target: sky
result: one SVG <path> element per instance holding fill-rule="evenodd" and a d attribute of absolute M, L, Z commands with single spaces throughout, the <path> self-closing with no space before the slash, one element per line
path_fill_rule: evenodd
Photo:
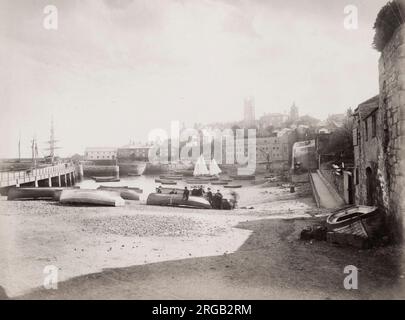
<path fill-rule="evenodd" d="M 320 119 L 326 118 L 328 114 L 341 113 L 378 93 L 378 52 L 372 49 L 373 25 L 378 12 L 387 0 L 112 0 L 1 0 L 0 8 L 0 158 L 18 157 L 18 140 L 20 135 L 22 156 L 30 157 L 30 141 L 35 135 L 41 155 L 47 154 L 44 148 L 49 137 L 50 125 L 53 116 L 61 157 L 83 152 L 86 146 L 121 146 L 132 140 L 145 142 L 150 131 L 156 128 L 169 129 L 170 121 L 181 121 L 187 124 L 234 121 L 241 120 L 243 115 L 243 99 L 248 96 L 254 96 L 257 118 L 266 112 L 287 112 L 294 101 L 302 114 L 309 114 Z M 45 5 L 53 4 L 58 10 L 58 30 L 48 30 L 43 27 Z M 359 27 L 355 30 L 346 30 L 343 24 L 345 18 L 344 7 L 353 4 L 358 8 Z"/>

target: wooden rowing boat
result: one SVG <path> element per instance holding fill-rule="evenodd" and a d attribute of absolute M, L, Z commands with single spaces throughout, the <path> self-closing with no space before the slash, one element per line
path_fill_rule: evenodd
<path fill-rule="evenodd" d="M 225 185 L 224 188 L 242 188 L 242 185 Z"/>
<path fill-rule="evenodd" d="M 213 185 L 228 185 L 229 182 L 221 181 L 214 181 L 210 183 Z"/>
<path fill-rule="evenodd" d="M 121 196 L 124 200 L 138 200 L 140 199 L 138 193 L 134 190 L 132 190 L 127 187 L 106 187 L 104 186 L 103 188 L 99 188 L 99 189 L 109 191 L 114 192 Z"/>
<path fill-rule="evenodd" d="M 237 180 L 254 180 L 256 177 L 253 175 L 233 175 L 235 176 L 230 176 L 232 179 Z"/>
<path fill-rule="evenodd" d="M 83 205 L 108 206 L 125 206 L 125 201 L 117 193 L 105 190 L 74 189 L 66 189 L 61 192 L 60 199 L 60 203 L 64 204 Z"/>
<path fill-rule="evenodd" d="M 160 189 L 162 194 L 168 194 L 174 190 L 174 191 L 178 193 L 176 194 L 180 194 L 182 195 L 184 191 L 184 189 L 178 188 L 163 187 L 161 188 Z"/>
<path fill-rule="evenodd" d="M 182 194 L 172 194 L 155 193 L 151 193 L 147 199 L 147 205 L 171 206 L 176 206 L 196 208 L 205 209 L 211 209 L 211 205 L 205 198 L 201 197 L 190 196 L 188 200 L 183 200 Z"/>
<path fill-rule="evenodd" d="M 132 190 L 138 193 L 143 193 L 143 189 L 137 187 L 121 186 L 106 186 L 102 185 L 97 188 L 101 190 L 114 189 L 123 189 L 123 188 L 128 190 Z"/>
<path fill-rule="evenodd" d="M 60 196 L 63 188 L 42 187 L 33 187 L 31 188 L 9 188 L 7 195 L 7 200 L 52 200 L 59 201 Z"/>
<path fill-rule="evenodd" d="M 183 178 L 182 176 L 178 175 L 163 175 L 159 176 L 160 179 L 165 180 L 182 180 Z"/>
<path fill-rule="evenodd" d="M 160 183 L 164 185 L 177 185 L 177 182 L 176 181 L 168 180 L 161 180 Z"/>
<path fill-rule="evenodd" d="M 352 224 L 357 221 L 368 219 L 379 213 L 377 207 L 369 206 L 356 205 L 334 211 L 331 215 L 329 215 L 326 222 L 327 228 L 330 231 L 335 231 L 345 227 Z"/>
<path fill-rule="evenodd" d="M 106 176 L 104 177 L 91 177 L 97 182 L 119 182 L 120 180 L 121 179 L 111 176 Z"/>

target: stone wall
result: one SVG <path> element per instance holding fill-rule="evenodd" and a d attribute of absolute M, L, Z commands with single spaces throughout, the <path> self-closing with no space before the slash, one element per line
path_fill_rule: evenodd
<path fill-rule="evenodd" d="M 334 170 L 326 169 L 320 169 L 321 172 L 324 177 L 337 192 L 342 199 L 346 198 L 345 197 L 344 184 L 344 180 L 343 175 L 338 176 L 334 174 Z"/>
<path fill-rule="evenodd" d="M 405 24 L 398 28 L 393 36 L 382 51 L 379 63 L 380 109 L 378 121 L 381 127 L 377 132 L 379 147 L 378 161 L 379 203 L 384 204 L 389 229 L 396 240 L 401 240 L 403 233 L 403 225 L 404 201 L 400 200 L 404 198 L 404 178 L 403 174 L 404 164 L 403 156 L 405 139 L 405 34 Z"/>

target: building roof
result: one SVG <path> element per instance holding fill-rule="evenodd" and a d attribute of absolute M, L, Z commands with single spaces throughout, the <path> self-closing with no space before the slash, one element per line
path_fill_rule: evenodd
<path fill-rule="evenodd" d="M 143 149 L 147 148 L 149 149 L 152 147 L 150 146 L 139 145 L 133 144 L 129 144 L 122 146 L 117 149 Z"/>
<path fill-rule="evenodd" d="M 358 114 L 362 120 L 366 119 L 368 117 L 373 113 L 379 108 L 379 95 L 377 95 L 372 98 L 371 98 L 360 104 L 356 110 L 355 109 L 355 114 Z"/>
<path fill-rule="evenodd" d="M 86 147 L 85 151 L 86 150 L 88 152 L 114 152 L 118 149 L 117 148 L 111 147 Z"/>

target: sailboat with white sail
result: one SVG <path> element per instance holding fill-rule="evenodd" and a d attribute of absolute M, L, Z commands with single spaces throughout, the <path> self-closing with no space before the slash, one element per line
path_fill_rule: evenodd
<path fill-rule="evenodd" d="M 222 172 L 217 163 L 215 159 L 212 159 L 209 166 L 209 174 L 212 176 L 217 176 Z"/>
<path fill-rule="evenodd" d="M 201 155 L 197 160 L 197 161 L 194 168 L 193 174 L 194 178 L 187 180 L 188 183 L 196 183 L 204 181 L 208 181 L 217 180 L 219 179 L 218 176 L 221 171 L 215 159 L 210 160 L 209 169 L 208 168 L 205 160 L 203 156 Z"/>

